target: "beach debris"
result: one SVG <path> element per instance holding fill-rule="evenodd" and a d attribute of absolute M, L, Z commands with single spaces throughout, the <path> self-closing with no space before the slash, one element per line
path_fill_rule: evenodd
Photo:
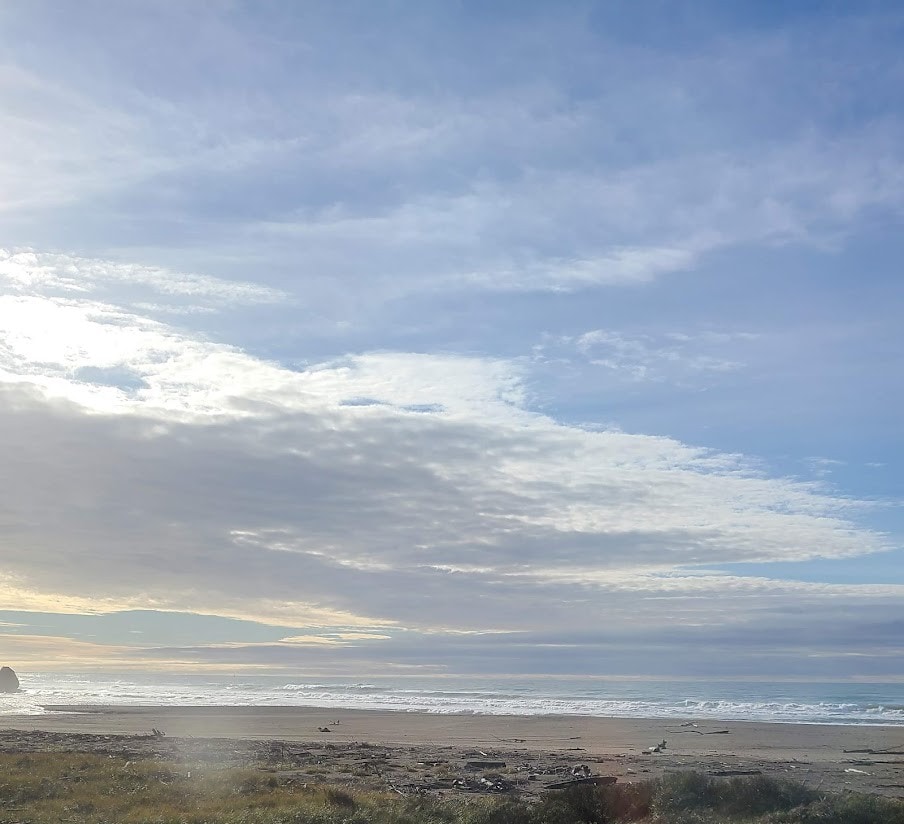
<path fill-rule="evenodd" d="M 666 748 L 667 741 L 664 738 L 660 743 L 654 746 L 648 747 L 645 751 L 649 753 L 658 753 L 662 751 Z"/>
<path fill-rule="evenodd" d="M 175 774 L 185 780 L 186 770 L 192 769 L 192 781 L 202 780 L 202 765 L 224 765 L 250 768 L 277 776 L 280 786 L 339 782 L 413 798 L 424 793 L 475 800 L 515 796 L 532 800 L 574 786 L 579 793 L 601 790 L 617 776 L 617 784 L 651 778 L 663 772 L 683 769 L 685 756 L 701 773 L 721 776 L 772 775 L 797 778 L 813 787 L 824 777 L 826 785 L 894 794 L 888 782 L 904 782 L 904 759 L 893 755 L 841 755 L 842 744 L 850 747 L 856 740 L 835 739 L 833 747 L 818 747 L 809 758 L 759 761 L 742 749 L 747 741 L 745 729 L 739 728 L 738 751 L 724 746 L 700 746 L 700 754 L 685 755 L 681 745 L 689 742 L 682 738 L 676 751 L 674 743 L 679 724 L 655 727 L 618 752 L 596 754 L 593 747 L 582 753 L 566 752 L 564 737 L 555 737 L 550 745 L 499 747 L 485 737 L 486 751 L 476 741 L 463 746 L 441 742 L 411 745 L 350 741 L 358 727 L 354 723 L 342 734 L 329 723 L 326 739 L 311 738 L 310 732 L 326 722 L 314 715 L 307 723 L 298 726 L 300 741 L 185 737 L 171 726 L 165 738 L 155 738 L 143 724 L 141 734 L 115 735 L 66 732 L 0 730 L 0 752 L 45 752 L 51 750 L 90 752 L 105 758 L 111 754 L 129 764 L 122 774 L 142 775 L 135 767 L 150 759 L 184 764 Z M 673 734 L 672 744 L 654 759 L 638 741 L 658 731 Z M 862 748 L 872 739 L 874 748 L 902 749 L 902 741 L 878 732 L 873 739 L 860 731 Z M 165 719 L 162 715 L 146 714 L 144 722 Z M 471 762 L 492 762 L 492 766 L 465 766 Z M 799 745 L 804 752 L 811 744 L 803 737 Z M 698 729 L 713 729 L 704 720 Z M 863 772 L 845 773 L 845 768 L 855 768 Z M 78 780 L 77 774 L 60 780 Z"/>
<path fill-rule="evenodd" d="M 872 774 L 859 769 L 853 768 L 845 768 L 844 771 L 846 773 L 851 773 L 864 775 L 868 776 Z"/>
<path fill-rule="evenodd" d="M 322 727 L 318 727 L 318 731 L 322 733 L 329 733 L 333 731 L 328 727 L 326 726 L 320 726 Z"/>
<path fill-rule="evenodd" d="M 617 783 L 617 777 L 613 776 L 590 776 L 571 779 L 546 785 L 545 789 L 550 790 L 556 790 L 567 789 L 574 786 L 591 785 L 609 785 Z"/>
<path fill-rule="evenodd" d="M 505 792 L 510 789 L 510 785 L 501 777 L 496 776 L 491 778 L 485 777 L 455 779 L 452 783 L 453 790 L 454 789 L 470 792 Z"/>
<path fill-rule="evenodd" d="M 0 670 L 0 692 L 5 692 L 9 693 L 16 692 L 20 686 L 19 680 L 15 672 L 9 666 L 3 666 Z"/>
<path fill-rule="evenodd" d="M 154 738 L 161 738 L 165 736 L 164 732 L 153 726 L 151 733 Z"/>
<path fill-rule="evenodd" d="M 497 760 L 472 760 L 466 762 L 465 766 L 470 769 L 483 769 L 506 768 L 506 762 Z"/>

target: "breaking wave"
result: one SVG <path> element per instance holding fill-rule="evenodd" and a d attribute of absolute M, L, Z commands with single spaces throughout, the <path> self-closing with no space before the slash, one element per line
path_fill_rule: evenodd
<path fill-rule="evenodd" d="M 110 678 L 41 674 L 19 676 L 24 687 L 17 693 L 0 696 L 0 715 L 45 713 L 47 706 L 100 705 L 295 706 L 451 714 L 528 715 L 576 715 L 605 717 L 683 719 L 904 726 L 904 704 L 900 703 L 902 685 L 814 684 L 778 685 L 724 683 L 604 682 L 588 687 L 587 680 L 551 683 L 548 679 L 516 683 L 385 683 L 325 681 L 296 682 L 264 677 L 215 680 L 205 677 L 171 676 Z"/>

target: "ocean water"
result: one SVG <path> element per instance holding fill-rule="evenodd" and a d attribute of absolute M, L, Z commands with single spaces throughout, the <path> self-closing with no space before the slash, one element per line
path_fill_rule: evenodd
<path fill-rule="evenodd" d="M 787 723 L 904 726 L 904 683 L 821 682 L 655 681 L 590 678 L 567 679 L 489 678 L 380 678 L 363 681 L 275 676 L 145 675 L 99 675 L 19 672 L 22 690 L 12 695 L 0 695 L 0 715 L 45 713 L 47 705 L 102 705 L 302 706 L 438 713 L 505 714 L 556 714 L 619 717 L 765 721 Z"/>

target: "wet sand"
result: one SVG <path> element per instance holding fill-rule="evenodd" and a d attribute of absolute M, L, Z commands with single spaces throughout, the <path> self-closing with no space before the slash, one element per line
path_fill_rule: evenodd
<path fill-rule="evenodd" d="M 830 791 L 856 790 L 904 798 L 904 728 L 774 724 L 701 720 L 596 718 L 569 716 L 498 716 L 442 715 L 289 707 L 55 707 L 41 716 L 0 716 L 0 751 L 73 750 L 146 757 L 238 763 L 297 774 L 299 778 L 406 792 L 509 791 L 531 796 L 573 774 L 616 777 L 621 783 L 657 776 L 669 771 L 694 770 L 713 774 L 754 773 L 789 778 Z M 667 744 L 659 752 L 648 751 L 663 741 Z"/>

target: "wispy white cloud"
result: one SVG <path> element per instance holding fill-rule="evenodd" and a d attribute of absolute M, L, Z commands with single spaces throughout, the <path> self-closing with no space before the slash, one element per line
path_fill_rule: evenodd
<path fill-rule="evenodd" d="M 692 155 L 615 170 L 534 172 L 512 181 L 484 183 L 464 193 L 414 198 L 364 213 L 348 213 L 341 205 L 321 214 L 283 218 L 246 229 L 249 244 L 261 233 L 286 251 L 292 249 L 311 270 L 334 270 L 342 250 L 360 249 L 362 262 L 353 276 L 359 288 L 396 295 L 408 291 L 463 289 L 569 291 L 609 285 L 642 284 L 668 274 L 689 270 L 713 252 L 751 244 L 832 246 L 867 209 L 888 209 L 898 214 L 904 204 L 904 162 L 883 133 L 864 133 L 840 141 L 807 139 L 755 154 Z"/>
<path fill-rule="evenodd" d="M 617 284 L 640 284 L 692 268 L 718 251 L 752 245 L 833 245 L 874 210 L 899 215 L 904 201 L 902 121 L 891 114 L 840 130 L 793 128 L 772 140 L 753 142 L 736 126 L 747 114 L 732 83 L 791 62 L 794 53 L 768 39 L 744 38 L 693 56 L 663 56 L 671 86 L 644 71 L 624 89 L 603 85 L 585 100 L 576 100 L 552 83 L 524 83 L 465 96 L 451 88 L 437 94 L 399 87 L 274 85 L 267 99 L 250 97 L 228 87 L 201 100 L 177 94 L 177 79 L 161 75 L 167 93 L 111 93 L 108 79 L 80 77 L 71 89 L 50 60 L 44 78 L 36 68 L 6 67 L 0 94 L 5 103 L 0 201 L 12 209 L 13 226 L 24 211 L 32 237 L 37 219 L 60 220 L 54 209 L 64 203 L 91 203 L 112 229 L 102 248 L 138 246 L 153 259 L 192 258 L 201 270 L 265 266 L 284 280 L 304 280 L 304 298 L 329 305 L 351 290 L 374 301 L 404 294 L 465 289 L 567 291 Z M 276 75 L 287 55 L 273 43 L 270 53 L 251 55 L 247 45 L 260 35 L 210 13 L 210 29 L 252 71 Z M 660 140 L 649 135 L 662 127 L 636 95 L 676 118 Z M 615 66 L 622 51 L 614 45 L 601 70 Z M 705 152 L 691 139 L 707 123 Z M 646 150 L 633 150 L 616 121 Z M 81 223 L 82 215 L 66 213 L 66 221 Z"/>
<path fill-rule="evenodd" d="M 835 470 L 840 467 L 844 466 L 844 462 L 837 459 L 815 456 L 804 459 L 804 463 L 812 474 L 817 477 L 824 477 L 828 476 Z"/>
<path fill-rule="evenodd" d="M 98 259 L 91 259 L 57 253 L 37 253 L 32 250 L 9 250 L 0 248 L 0 286 L 15 293 L 30 294 L 49 294 L 60 293 L 91 294 L 110 287 L 146 287 L 161 296 L 184 298 L 215 305 L 273 303 L 288 300 L 288 295 L 280 290 L 253 283 L 229 281 L 200 274 L 168 271 L 163 268 Z M 170 311 L 203 311 L 210 306 L 162 307 L 156 304 L 137 303 L 136 308 Z"/>
<path fill-rule="evenodd" d="M 760 335 L 750 332 L 728 332 L 703 329 L 691 332 L 659 332 L 655 334 L 604 329 L 595 329 L 575 335 L 557 336 L 546 335 L 533 349 L 534 360 L 541 364 L 568 364 L 597 371 L 604 368 L 614 381 L 666 383 L 681 385 L 705 385 L 707 381 L 745 368 L 744 358 L 755 352 Z"/>

